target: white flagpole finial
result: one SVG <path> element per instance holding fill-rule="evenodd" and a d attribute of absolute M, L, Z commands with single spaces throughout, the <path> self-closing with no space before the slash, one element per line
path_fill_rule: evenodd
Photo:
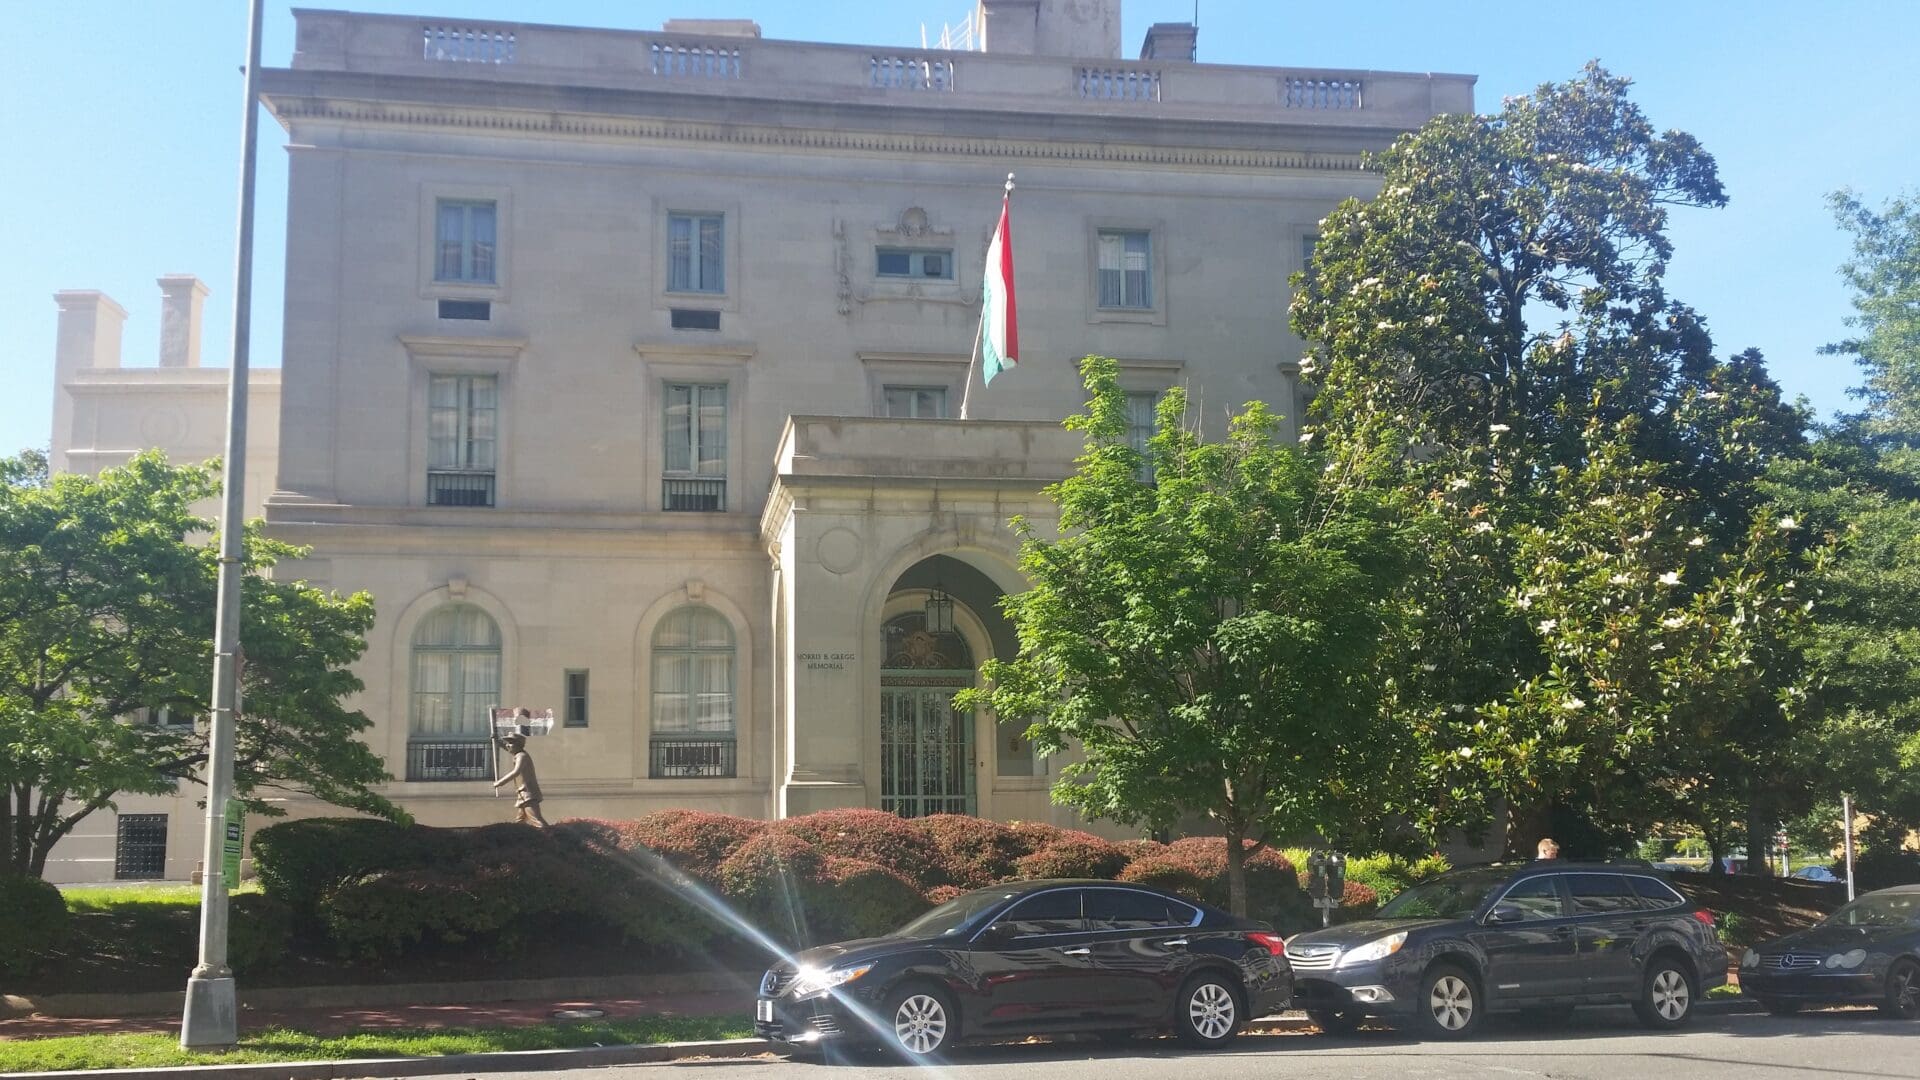
<path fill-rule="evenodd" d="M 1014 186 L 1014 173 L 1010 172 L 1005 183 L 1005 190 L 1010 193 Z"/>

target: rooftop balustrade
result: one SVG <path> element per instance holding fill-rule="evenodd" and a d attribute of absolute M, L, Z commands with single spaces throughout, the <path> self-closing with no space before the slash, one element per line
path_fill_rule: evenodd
<path fill-rule="evenodd" d="M 895 100 L 921 107 L 1093 113 L 1392 129 L 1411 129 L 1438 113 L 1471 111 L 1473 77 L 1460 75 L 1302 69 L 1095 58 L 1053 58 L 976 52 L 809 43 L 768 39 L 375 15 L 326 10 L 299 10 L 294 69 L 615 89 L 644 89 L 777 100 L 849 103 Z"/>

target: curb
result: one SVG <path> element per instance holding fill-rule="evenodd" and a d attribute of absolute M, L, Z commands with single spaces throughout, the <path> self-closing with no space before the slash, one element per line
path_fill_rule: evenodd
<path fill-rule="evenodd" d="M 763 1039 L 743 1039 L 715 1041 L 641 1044 L 619 1046 L 500 1052 L 425 1057 L 374 1058 L 333 1061 L 292 1062 L 9 1073 L 0 1073 L 5 1080 L 358 1080 L 369 1077 L 400 1077 L 460 1073 L 468 1074 L 589 1068 L 701 1058 L 745 1058 L 773 1052 L 775 1047 Z"/>
<path fill-rule="evenodd" d="M 757 984 L 761 973 L 700 971 L 673 974 L 550 978 L 545 979 L 256 988 L 239 990 L 239 1009 L 271 1011 L 313 1008 L 357 1008 L 408 1005 L 478 1004 L 521 1001 L 618 998 L 696 992 L 751 991 Z M 117 994 L 56 994 L 34 997 L 0 993 L 0 1019 L 38 1015 L 57 1018 L 115 1018 L 180 1014 L 184 1006 L 185 989 L 178 991 Z"/>

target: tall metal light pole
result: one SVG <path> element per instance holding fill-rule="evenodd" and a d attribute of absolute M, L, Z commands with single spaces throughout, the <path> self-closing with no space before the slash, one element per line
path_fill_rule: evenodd
<path fill-rule="evenodd" d="M 229 1047 L 237 1041 L 236 987 L 227 960 L 229 906 L 223 858 L 227 801 L 234 792 L 235 708 L 238 696 L 247 418 L 256 147 L 258 130 L 258 75 L 261 64 L 263 0 L 249 0 L 248 60 L 245 68 L 238 227 L 227 432 L 223 468 L 223 500 L 219 541 L 219 564 L 212 695 L 213 712 L 207 770 L 207 829 L 204 843 L 199 960 L 188 981 L 180 1042 L 188 1048 Z"/>

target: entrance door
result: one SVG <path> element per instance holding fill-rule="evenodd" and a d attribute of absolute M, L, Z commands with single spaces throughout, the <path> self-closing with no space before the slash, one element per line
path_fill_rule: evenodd
<path fill-rule="evenodd" d="M 963 639 L 953 632 L 928 632 L 922 614 L 908 613 L 889 620 L 884 628 L 885 664 L 881 674 L 881 807 L 908 818 L 940 813 L 973 814 L 977 811 L 974 724 L 973 713 L 953 707 L 952 695 L 973 684 L 972 656 Z"/>
<path fill-rule="evenodd" d="M 892 679 L 883 674 L 881 712 L 882 766 L 882 808 L 909 818 L 938 813 L 973 814 L 976 810 L 973 726 L 973 713 L 952 707 L 951 696 L 970 683 L 953 679 L 952 673 L 931 674 L 922 672 L 906 678 L 923 685 L 887 685 Z"/>

